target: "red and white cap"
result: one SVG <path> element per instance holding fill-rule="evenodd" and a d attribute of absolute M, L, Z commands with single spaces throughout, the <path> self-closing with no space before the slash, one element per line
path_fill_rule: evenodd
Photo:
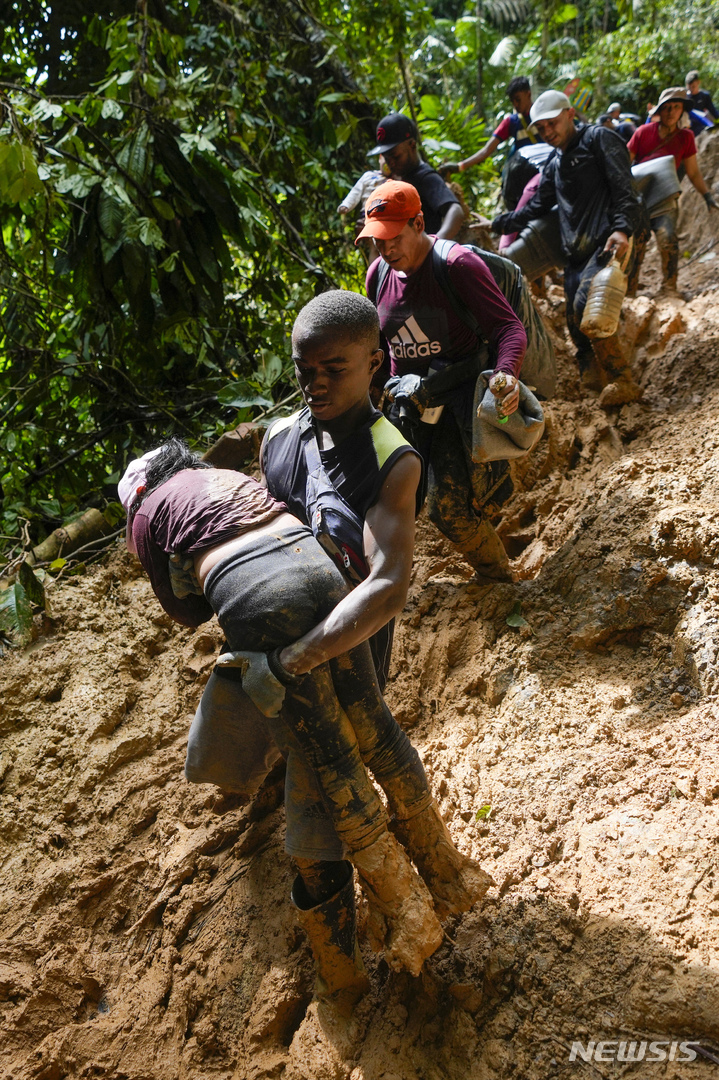
<path fill-rule="evenodd" d="M 144 490 L 147 463 L 160 452 L 162 448 L 158 448 L 148 452 L 141 457 L 130 462 L 118 484 L 118 496 L 126 514 L 139 491 Z M 128 517 L 126 533 L 126 544 L 129 551 L 135 553 L 136 549 L 132 537 L 131 522 Z"/>

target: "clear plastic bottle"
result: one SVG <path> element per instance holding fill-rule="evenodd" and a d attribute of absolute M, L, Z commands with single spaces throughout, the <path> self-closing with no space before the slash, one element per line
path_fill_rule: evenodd
<path fill-rule="evenodd" d="M 621 309 L 626 293 L 628 280 L 618 261 L 614 257 L 608 265 L 599 271 L 592 279 L 580 327 L 580 331 L 590 338 L 603 338 L 612 336 L 618 328 Z"/>

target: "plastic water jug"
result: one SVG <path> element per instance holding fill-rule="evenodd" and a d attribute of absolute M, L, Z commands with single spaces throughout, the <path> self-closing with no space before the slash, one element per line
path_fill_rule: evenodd
<path fill-rule="evenodd" d="M 613 258 L 608 265 L 599 271 L 592 279 L 580 327 L 580 331 L 591 339 L 611 337 L 618 327 L 622 304 L 626 294 L 628 280 L 617 259 Z"/>

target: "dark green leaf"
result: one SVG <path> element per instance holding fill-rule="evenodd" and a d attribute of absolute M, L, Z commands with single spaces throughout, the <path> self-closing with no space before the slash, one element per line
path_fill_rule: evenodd
<path fill-rule="evenodd" d="M 24 589 L 28 599 L 32 603 L 43 608 L 45 607 L 45 594 L 43 584 L 38 580 L 27 561 L 20 564 L 19 576 L 19 580 Z"/>
<path fill-rule="evenodd" d="M 218 400 L 221 404 L 237 408 L 245 408 L 253 406 L 268 408 L 273 404 L 272 399 L 257 394 L 253 394 L 246 386 L 235 384 L 229 384 L 221 389 L 217 395 Z"/>
<path fill-rule="evenodd" d="M 32 613 L 29 601 L 24 588 L 19 581 L 0 593 L 0 629 L 10 636 L 15 644 L 22 647 L 29 643 L 31 638 L 32 620 Z"/>

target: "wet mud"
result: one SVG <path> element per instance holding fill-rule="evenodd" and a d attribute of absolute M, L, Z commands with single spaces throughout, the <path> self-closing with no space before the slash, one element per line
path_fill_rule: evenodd
<path fill-rule="evenodd" d="M 135 560 L 119 546 L 105 565 L 50 589 L 51 613 L 27 651 L 4 655 L 0 668 L 0 1077 L 4 1080 L 502 1080 L 584 1076 L 710 1080 L 719 1060 L 718 672 L 719 526 L 719 260 L 710 259 L 719 226 L 692 192 L 682 196 L 679 286 L 686 298 L 661 292 L 657 247 L 650 243 L 638 296 L 626 303 L 621 333 L 636 346 L 634 372 L 644 388 L 643 401 L 604 412 L 579 384 L 564 325 L 562 290 L 552 285 L 540 303 L 560 359 L 560 387 L 543 440 L 529 458 L 513 465 L 515 493 L 495 521 L 518 581 L 484 586 L 423 518 L 409 600 L 398 627 L 387 701 L 420 751 L 444 820 L 461 854 L 478 861 L 495 883 L 469 911 L 443 919 L 444 938 L 417 976 L 394 971 L 370 949 L 367 906 L 359 902 L 359 938 L 372 989 L 348 1019 L 312 998 L 315 974 L 307 942 L 288 900 L 294 874 L 283 848 L 282 769 L 277 766 L 251 802 L 186 783 L 182 774 L 188 726 L 222 639 L 215 622 L 194 632 L 174 625 L 161 610 Z M 719 139 L 705 142 L 701 167 L 710 184 L 719 182 Z M 608 1042 L 609 1058 L 570 1061 L 573 1043 Z M 661 1061 L 632 1061 L 652 1039 L 665 1047 Z M 702 1044 L 695 1061 L 682 1060 L 681 1041 Z"/>

